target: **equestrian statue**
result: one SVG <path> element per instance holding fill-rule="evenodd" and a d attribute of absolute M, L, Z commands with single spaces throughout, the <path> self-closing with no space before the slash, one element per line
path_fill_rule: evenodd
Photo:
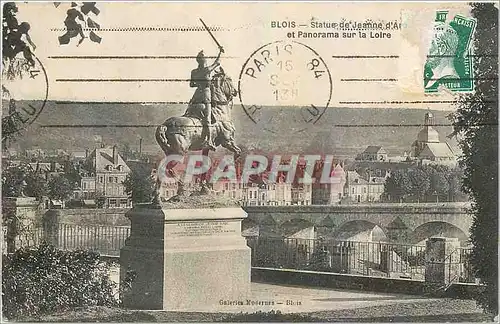
<path fill-rule="evenodd" d="M 231 118 L 231 112 L 233 104 L 233 98 L 238 94 L 230 77 L 226 75 L 220 64 L 220 56 L 224 51 L 204 22 L 200 19 L 204 26 L 218 46 L 219 54 L 211 65 L 207 65 L 207 58 L 202 49 L 195 58 L 199 66 L 191 72 L 190 87 L 195 88 L 195 92 L 183 116 L 170 117 L 164 123 L 157 127 L 155 137 L 166 156 L 171 155 L 185 155 L 190 151 L 202 151 L 202 154 L 208 156 L 209 150 L 214 150 L 220 145 L 238 156 L 242 150 L 234 142 L 235 128 Z M 158 204 L 162 177 L 156 176 L 156 194 L 153 202 Z M 184 186 L 182 180 L 178 178 L 178 188 L 177 195 L 184 195 Z M 202 177 L 202 189 L 207 189 L 207 179 Z M 170 173 L 175 176 L 171 168 Z"/>

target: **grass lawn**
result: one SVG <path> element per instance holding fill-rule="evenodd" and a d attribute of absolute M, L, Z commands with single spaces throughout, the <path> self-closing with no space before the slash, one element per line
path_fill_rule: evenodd
<path fill-rule="evenodd" d="M 228 321 L 243 322 L 269 321 L 278 322 L 307 321 L 330 322 L 491 322 L 490 317 L 482 313 L 481 309 L 472 300 L 444 299 L 426 302 L 412 303 L 400 303 L 392 305 L 365 307 L 361 308 L 296 314 L 297 315 L 284 314 L 277 316 L 264 317 L 260 315 L 251 317 L 239 315 Z M 216 313 L 199 313 L 152 311 L 142 311 L 102 307 L 93 307 L 69 311 L 58 314 L 26 318 L 17 321 L 36 322 L 204 322 L 225 321 L 230 314 Z"/>

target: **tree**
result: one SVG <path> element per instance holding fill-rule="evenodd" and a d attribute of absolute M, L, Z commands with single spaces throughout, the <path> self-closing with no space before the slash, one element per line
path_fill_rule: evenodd
<path fill-rule="evenodd" d="M 411 189 L 412 191 L 411 182 L 407 170 L 397 170 L 392 173 L 390 177 L 387 178 L 385 185 L 385 193 L 389 195 L 391 201 L 397 201 L 404 200 L 407 196 L 411 195 Z"/>
<path fill-rule="evenodd" d="M 33 172 L 27 163 L 15 166 L 5 167 L 2 173 L 2 197 L 19 197 L 23 195 L 30 197 L 34 197 L 39 199 L 46 194 L 47 189 L 45 179 L 39 174 Z"/>
<path fill-rule="evenodd" d="M 469 197 L 461 190 L 462 182 L 464 176 L 464 172 L 461 168 L 457 168 L 450 171 L 447 175 L 449 186 L 449 191 L 448 193 L 449 197 L 449 201 L 464 201 L 469 200 Z"/>
<path fill-rule="evenodd" d="M 453 135 L 458 135 L 460 144 L 463 154 L 459 162 L 464 167 L 465 176 L 462 184 L 464 190 L 470 197 L 472 201 L 473 224 L 471 228 L 471 241 L 473 245 L 472 256 L 472 264 L 476 274 L 487 287 L 477 298 L 478 303 L 487 311 L 494 315 L 498 314 L 498 42 L 498 10 L 493 3 L 473 3 L 471 13 L 477 20 L 477 25 L 474 36 L 474 47 L 475 93 L 461 96 L 455 113 L 450 116 L 454 127 Z"/>
<path fill-rule="evenodd" d="M 446 173 L 449 173 L 449 168 L 437 166 L 429 168 L 428 172 L 430 181 L 430 187 L 428 191 L 428 195 L 434 196 L 441 197 L 445 196 L 448 197 L 449 189 L 450 185 L 449 180 Z"/>
<path fill-rule="evenodd" d="M 149 202 L 153 199 L 155 187 L 155 184 L 151 175 L 151 168 L 146 165 L 135 167 L 130 173 L 129 173 L 123 183 L 125 187 L 125 191 L 131 199 L 133 203 L 144 203 Z"/>
<path fill-rule="evenodd" d="M 26 187 L 24 190 L 25 195 L 31 197 L 36 197 L 39 201 L 42 197 L 47 195 L 47 182 L 44 177 L 39 174 L 33 173 L 28 173 L 25 179 L 26 183 Z"/>
<path fill-rule="evenodd" d="M 65 161 L 64 166 L 64 175 L 68 180 L 70 183 L 73 189 L 79 188 L 81 180 L 81 176 L 79 170 L 79 166 L 74 163 L 75 162 L 69 161 Z"/>
<path fill-rule="evenodd" d="M 73 186 L 66 176 L 62 175 L 55 175 L 49 180 L 48 185 L 48 189 L 47 196 L 52 200 L 65 200 L 69 198 L 72 194 Z"/>
<path fill-rule="evenodd" d="M 420 166 L 416 168 L 409 171 L 409 175 L 411 186 L 411 191 L 412 195 L 418 198 L 419 200 L 425 197 L 430 188 L 430 182 L 429 175 L 426 168 Z"/>

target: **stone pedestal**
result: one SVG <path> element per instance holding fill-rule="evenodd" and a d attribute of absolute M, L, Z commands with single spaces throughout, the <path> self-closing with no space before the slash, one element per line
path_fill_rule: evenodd
<path fill-rule="evenodd" d="M 446 285 L 459 280 L 460 270 L 460 255 L 459 251 L 460 243 L 458 238 L 453 238 L 436 237 L 427 239 L 425 255 L 426 264 L 425 273 L 425 282 L 436 283 Z"/>
<path fill-rule="evenodd" d="M 120 276 L 122 282 L 128 271 L 136 276 L 129 291 L 123 295 L 124 306 L 139 309 L 155 309 L 188 311 L 203 306 L 218 305 L 220 300 L 233 300 L 248 297 L 250 292 L 251 258 L 251 251 L 241 233 L 241 222 L 247 214 L 240 208 L 188 209 L 170 209 L 134 208 L 125 215 L 131 220 L 131 233 L 120 253 Z"/>

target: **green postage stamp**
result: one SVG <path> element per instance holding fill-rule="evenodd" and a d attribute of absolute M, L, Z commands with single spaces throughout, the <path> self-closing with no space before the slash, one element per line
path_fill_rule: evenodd
<path fill-rule="evenodd" d="M 434 33 L 424 69 L 424 83 L 425 93 L 433 93 L 438 92 L 439 87 L 443 86 L 454 92 L 469 92 L 473 91 L 474 85 L 473 75 L 474 76 L 472 57 L 473 51 L 472 40 L 476 24 L 476 19 L 459 15 L 454 16 L 452 20 L 447 21 L 448 11 L 437 11 L 435 20 Z"/>

